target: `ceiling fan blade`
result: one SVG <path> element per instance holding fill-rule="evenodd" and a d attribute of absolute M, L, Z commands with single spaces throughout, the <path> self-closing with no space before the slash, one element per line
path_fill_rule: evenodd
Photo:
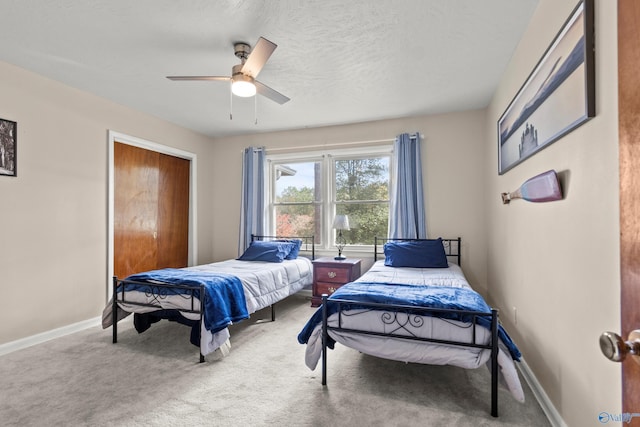
<path fill-rule="evenodd" d="M 231 80 L 231 77 L 223 76 L 167 76 L 168 79 L 175 81 L 227 81 Z"/>
<path fill-rule="evenodd" d="M 280 104 L 284 104 L 291 99 L 258 81 L 254 81 L 258 93 Z"/>
<path fill-rule="evenodd" d="M 260 37 L 248 57 L 241 70 L 242 73 L 256 78 L 259 73 L 277 46 L 276 44 L 262 37 Z"/>

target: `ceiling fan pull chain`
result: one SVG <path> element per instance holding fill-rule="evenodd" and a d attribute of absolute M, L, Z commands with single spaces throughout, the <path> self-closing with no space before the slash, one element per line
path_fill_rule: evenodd
<path fill-rule="evenodd" d="M 254 115 L 255 123 L 253 124 L 257 125 L 258 124 L 257 113 L 257 97 L 254 97 Z"/>
<path fill-rule="evenodd" d="M 229 86 L 230 92 L 230 120 L 232 120 L 232 111 L 233 97 L 232 86 L 232 82 Z"/>

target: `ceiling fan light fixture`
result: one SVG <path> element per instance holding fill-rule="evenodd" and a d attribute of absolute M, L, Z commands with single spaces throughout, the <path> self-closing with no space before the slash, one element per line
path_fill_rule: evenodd
<path fill-rule="evenodd" d="M 231 87 L 232 93 L 240 97 L 250 97 L 255 96 L 256 92 L 256 87 L 254 83 L 254 79 L 252 77 L 242 74 L 234 74 L 232 78 L 232 83 Z"/>
<path fill-rule="evenodd" d="M 236 57 L 241 60 L 241 63 L 234 65 L 230 76 L 167 76 L 167 79 L 181 81 L 187 80 L 198 81 L 223 81 L 231 84 L 229 94 L 231 101 L 234 95 L 241 97 L 254 97 L 258 92 L 258 85 L 260 88 L 259 94 L 279 104 L 284 104 L 291 99 L 260 82 L 255 80 L 263 67 L 277 46 L 277 45 L 261 36 L 253 49 L 247 43 L 239 42 L 234 44 L 234 52 Z"/>

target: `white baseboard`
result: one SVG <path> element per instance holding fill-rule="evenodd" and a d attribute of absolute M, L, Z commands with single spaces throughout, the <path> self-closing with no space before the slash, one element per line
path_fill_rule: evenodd
<path fill-rule="evenodd" d="M 94 318 L 48 331 L 38 334 L 0 345 L 0 356 L 19 350 L 57 338 L 84 330 L 92 327 L 101 325 L 101 317 Z"/>
<path fill-rule="evenodd" d="M 304 288 L 297 292 L 297 294 L 305 296 L 307 296 L 311 297 L 312 295 L 312 289 L 310 288 Z"/>
<path fill-rule="evenodd" d="M 520 372 L 531 389 L 545 414 L 553 427 L 568 427 L 555 407 L 531 370 L 522 357 L 520 362 L 516 364 Z"/>

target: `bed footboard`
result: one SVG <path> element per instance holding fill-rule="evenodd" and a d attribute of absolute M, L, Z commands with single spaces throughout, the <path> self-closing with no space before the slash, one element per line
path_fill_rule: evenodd
<path fill-rule="evenodd" d="M 168 295 L 179 295 L 187 301 L 186 307 L 179 310 L 180 312 L 196 314 L 199 315 L 199 325 L 202 327 L 204 312 L 201 308 L 205 306 L 205 301 L 207 297 L 204 286 L 170 285 L 172 284 L 142 282 L 127 280 L 120 280 L 114 275 L 113 282 L 112 315 L 113 319 L 112 326 L 112 342 L 117 344 L 117 336 L 118 310 L 123 310 L 119 307 L 119 303 L 143 307 L 153 308 L 159 310 L 164 310 L 161 301 L 167 298 Z M 134 285 L 139 288 L 138 292 L 144 292 L 150 302 L 141 302 L 128 299 L 127 296 L 131 291 L 127 290 L 127 285 Z M 201 364 L 205 361 L 204 355 L 200 351 L 199 358 Z M 180 291 L 176 293 L 176 288 Z M 120 293 L 118 291 L 121 286 Z"/>
<path fill-rule="evenodd" d="M 328 295 L 324 294 L 322 298 L 322 385 L 327 385 L 327 350 L 329 339 L 329 331 L 339 331 L 351 333 L 389 337 L 406 340 L 421 341 L 433 343 L 490 350 L 491 384 L 491 416 L 498 417 L 498 313 L 497 309 L 491 309 L 491 313 L 462 310 L 441 309 L 407 306 L 357 302 L 348 300 L 334 299 L 328 300 Z M 376 310 L 383 312 L 399 312 L 437 317 L 444 314 L 453 314 L 471 317 L 473 326 L 472 342 L 463 342 L 421 337 L 413 335 L 403 335 L 395 333 L 389 333 L 375 332 L 342 327 L 342 312 L 355 306 L 359 309 Z M 475 322 L 478 317 L 490 318 L 490 342 L 486 344 L 476 343 L 476 327 L 483 328 Z M 337 304 L 338 326 L 330 326 L 328 320 L 329 315 L 328 304 Z"/>

